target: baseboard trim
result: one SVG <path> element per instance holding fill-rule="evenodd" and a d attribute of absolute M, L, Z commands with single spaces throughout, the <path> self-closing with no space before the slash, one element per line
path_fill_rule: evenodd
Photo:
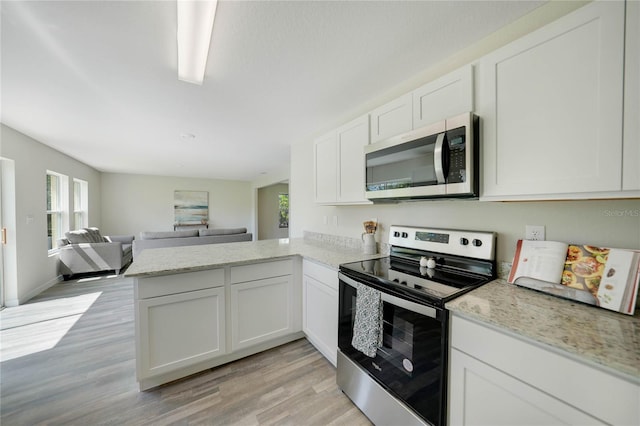
<path fill-rule="evenodd" d="M 13 307 L 18 306 L 24 304 L 37 295 L 55 285 L 64 280 L 62 275 L 59 275 L 52 279 L 32 290 L 25 295 L 16 299 L 11 299 L 5 300 L 5 307 Z"/>

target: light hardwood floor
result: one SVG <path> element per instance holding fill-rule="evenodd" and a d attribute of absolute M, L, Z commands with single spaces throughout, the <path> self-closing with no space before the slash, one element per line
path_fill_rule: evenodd
<path fill-rule="evenodd" d="M 80 425 L 112 424 L 117 425 L 165 425 L 169 424 L 238 425 L 371 425 L 366 418 L 335 385 L 335 368 L 304 339 L 144 392 L 138 391 L 135 373 L 133 290 L 131 281 L 120 277 L 112 277 L 86 281 L 82 280 L 59 283 L 22 306 L 4 309 L 0 314 L 1 323 L 0 350 L 0 420 L 1 425 L 71 424 Z"/>

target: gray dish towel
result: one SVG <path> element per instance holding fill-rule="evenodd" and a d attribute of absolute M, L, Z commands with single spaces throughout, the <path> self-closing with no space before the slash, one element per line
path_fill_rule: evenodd
<path fill-rule="evenodd" d="M 358 282 L 357 289 L 356 310 L 353 333 L 352 346 L 366 355 L 372 358 L 376 356 L 377 348 L 381 346 L 382 342 L 382 320 L 383 316 L 381 296 L 380 291 Z"/>

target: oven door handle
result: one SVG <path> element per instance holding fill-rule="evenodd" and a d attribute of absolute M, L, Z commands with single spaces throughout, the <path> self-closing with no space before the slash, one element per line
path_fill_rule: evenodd
<path fill-rule="evenodd" d="M 382 292 L 380 292 L 382 301 L 405 309 L 431 318 L 437 319 L 437 310 L 432 307 L 423 305 L 407 300 Z M 358 283 L 357 281 L 339 272 L 339 280 L 357 289 Z M 363 283 L 361 284 L 365 285 L 367 284 Z"/>

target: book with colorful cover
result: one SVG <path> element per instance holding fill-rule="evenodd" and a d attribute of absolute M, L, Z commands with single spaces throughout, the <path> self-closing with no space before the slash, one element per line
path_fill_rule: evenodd
<path fill-rule="evenodd" d="M 550 241 L 518 240 L 512 266 L 508 279 L 510 283 L 618 312 L 633 315 L 637 300 L 640 275 L 640 251 L 636 250 L 607 248 Z"/>

